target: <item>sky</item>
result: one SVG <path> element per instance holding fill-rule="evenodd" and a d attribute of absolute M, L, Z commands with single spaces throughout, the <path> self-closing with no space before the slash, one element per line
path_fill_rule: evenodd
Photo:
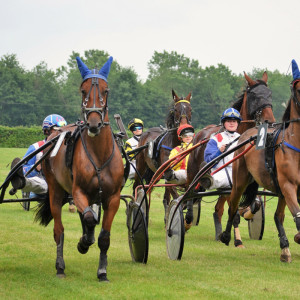
<path fill-rule="evenodd" d="M 272 71 L 277 70 L 285 74 L 291 74 L 290 62 L 294 58 L 300 66 L 300 33 L 298 0 L 254 0 L 250 1 L 238 0 L 102 0 L 89 1 L 72 0 L 19 0 L 7 1 L 1 0 L 0 23 L 0 55 L 15 54 L 21 65 L 30 70 L 43 61 L 53 70 L 66 64 L 73 50 L 83 56 L 85 50 L 97 49 L 106 51 L 110 55 L 123 67 L 132 67 L 142 81 L 148 77 L 148 63 L 155 52 L 174 51 L 191 59 L 197 60 L 202 68 L 221 63 L 228 67 L 233 73 L 251 72 L 253 68 L 266 69 Z"/>

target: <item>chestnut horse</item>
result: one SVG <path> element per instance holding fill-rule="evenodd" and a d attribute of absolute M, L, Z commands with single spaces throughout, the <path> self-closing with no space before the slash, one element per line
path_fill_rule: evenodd
<path fill-rule="evenodd" d="M 124 172 L 122 157 L 114 138 L 108 117 L 108 91 L 107 78 L 112 60 L 111 56 L 98 73 L 96 69 L 91 70 L 77 57 L 77 63 L 83 79 L 80 88 L 82 96 L 82 114 L 85 120 L 76 126 L 67 126 L 62 130 L 71 132 L 73 138 L 73 157 L 71 161 L 71 167 L 66 165 L 66 157 L 69 156 L 67 149 L 68 140 L 60 146 L 58 153 L 55 157 L 48 156 L 43 164 L 43 169 L 49 188 L 49 199 L 43 203 L 37 215 L 37 219 L 45 226 L 54 218 L 54 239 L 57 245 L 56 271 L 58 277 L 64 277 L 65 264 L 63 257 L 64 229 L 61 218 L 61 213 L 65 192 L 71 194 L 80 216 L 83 232 L 77 247 L 79 252 L 84 254 L 95 241 L 94 230 L 98 220 L 97 215 L 90 206 L 95 203 L 102 206 L 104 211 L 101 231 L 98 238 L 98 245 L 100 249 L 100 257 L 97 275 L 100 281 L 107 281 L 107 252 L 110 245 L 110 232 L 113 220 L 120 203 L 120 194 Z M 49 138 L 55 137 L 56 133 Z"/>
<path fill-rule="evenodd" d="M 297 198 L 299 198 L 300 174 L 300 94 L 300 72 L 294 59 L 292 63 L 293 69 L 294 80 L 291 87 L 292 94 L 283 117 L 283 122 L 277 134 L 273 133 L 274 137 L 272 146 L 274 157 L 274 162 L 273 171 L 276 176 L 271 176 L 265 166 L 265 149 L 256 150 L 254 146 L 245 156 L 233 163 L 233 186 L 230 198 L 229 216 L 226 229 L 220 237 L 222 242 L 228 245 L 230 241 L 231 235 L 232 220 L 238 208 L 240 199 L 249 184 L 258 188 L 258 185 L 278 194 L 278 203 L 274 218 L 278 233 L 281 250 L 280 260 L 283 262 L 291 262 L 291 254 L 289 248 L 289 243 L 283 225 L 285 215 L 284 210 L 287 205 L 295 221 L 296 226 L 298 233 L 293 237 L 296 243 L 300 244 L 300 209 Z M 239 143 L 258 133 L 257 129 L 253 128 L 245 132 L 241 137 Z M 236 155 L 241 152 L 249 145 L 245 145 L 240 150 L 236 151 Z"/>
<path fill-rule="evenodd" d="M 162 164 L 169 159 L 170 150 L 179 145 L 181 145 L 177 135 L 177 130 L 180 125 L 191 123 L 191 118 L 192 110 L 190 102 L 191 98 L 191 94 L 190 92 L 186 98 L 178 97 L 174 90 L 172 90 L 172 95 L 173 101 L 172 107 L 169 111 L 166 122 L 167 130 L 164 130 L 159 127 L 150 128 L 145 132 L 142 135 L 138 146 L 144 146 L 147 142 L 156 140 L 153 159 L 149 157 L 147 149 L 141 151 L 136 158 L 136 167 L 138 172 L 146 182 L 148 184 L 150 181 L 152 176 Z M 170 201 L 170 193 L 175 197 L 177 196 L 176 192 L 171 188 L 166 188 L 163 201 L 165 212 Z M 133 186 L 133 190 L 140 184 L 140 180 L 138 174 L 136 174 Z"/>
<path fill-rule="evenodd" d="M 267 85 L 268 76 L 266 72 L 264 72 L 261 80 L 253 80 L 244 72 L 244 76 L 247 82 L 247 87 L 236 102 L 231 106 L 240 112 L 243 121 L 239 125 L 237 132 L 242 133 L 254 126 L 267 120 L 270 122 L 276 122 L 272 111 L 271 96 L 271 92 Z M 204 160 L 204 154 L 206 143 L 193 151 L 190 155 L 187 169 L 188 179 L 188 184 L 190 184 L 200 169 L 200 165 Z M 229 202 L 229 196 L 221 195 L 218 200 L 215 206 L 215 211 L 213 215 L 215 227 L 215 239 L 219 241 L 219 236 L 222 232 L 221 220 L 224 210 L 225 201 Z M 195 144 L 202 140 L 210 138 L 211 135 L 216 133 L 222 129 L 222 125 L 209 125 L 197 133 L 194 140 L 194 144 Z M 187 206 L 188 210 L 186 217 L 188 223 L 191 223 L 193 218 L 192 211 L 192 204 L 188 202 Z M 240 237 L 237 235 L 237 246 L 242 245 Z M 239 235 L 238 228 L 236 233 Z M 235 226 L 237 229 L 238 224 Z"/>

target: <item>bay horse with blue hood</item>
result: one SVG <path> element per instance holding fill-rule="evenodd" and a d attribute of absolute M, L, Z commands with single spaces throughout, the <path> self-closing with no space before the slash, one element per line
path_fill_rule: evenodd
<path fill-rule="evenodd" d="M 83 80 L 80 86 L 80 91 L 82 95 L 82 102 L 81 106 L 83 121 L 76 126 L 68 125 L 61 130 L 68 131 L 69 139 L 65 138 L 65 143 L 62 143 L 57 154 L 53 157 L 49 156 L 44 161 L 42 166 L 49 188 L 49 199 L 41 203 L 36 219 L 43 225 L 47 226 L 53 216 L 54 222 L 54 239 L 57 245 L 56 271 L 58 277 L 64 277 L 65 262 L 63 257 L 64 229 L 61 217 L 62 207 L 64 203 L 64 196 L 66 192 L 72 195 L 81 219 L 83 234 L 77 246 L 79 252 L 85 255 L 91 245 L 95 242 L 94 231 L 98 218 L 90 205 L 97 204 L 102 205 L 104 211 L 101 231 L 98 237 L 98 245 L 100 249 L 100 257 L 97 275 L 100 281 L 107 281 L 107 254 L 110 244 L 110 232 L 113 220 L 120 203 L 120 194 L 124 173 L 122 157 L 113 135 L 108 116 L 108 90 L 107 79 L 113 58 L 111 56 L 100 70 L 95 69 L 91 70 L 77 57 L 77 63 Z M 66 159 L 69 155 L 68 146 L 73 143 L 71 162 Z M 50 139 L 59 133 L 51 134 Z"/>
<path fill-rule="evenodd" d="M 281 251 L 280 260 L 283 262 L 291 262 L 291 254 L 289 248 L 289 243 L 283 225 L 285 214 L 285 207 L 288 207 L 294 219 L 297 231 L 294 237 L 296 243 L 300 244 L 300 209 L 299 205 L 300 187 L 300 72 L 295 60 L 292 61 L 293 80 L 291 84 L 291 97 L 289 101 L 280 126 L 277 130 L 268 130 L 266 149 L 262 149 L 256 150 L 254 147 L 238 160 L 233 163 L 233 186 L 230 198 L 229 216 L 226 229 L 220 237 L 220 240 L 228 246 L 231 238 L 231 230 L 234 216 L 237 210 L 241 196 L 245 193 L 246 195 L 245 201 L 251 201 L 251 196 L 255 195 L 259 186 L 263 187 L 270 191 L 275 192 L 278 196 L 278 203 L 274 218 L 278 233 Z M 239 143 L 248 140 L 250 136 L 254 136 L 259 133 L 256 127 L 245 132 L 239 139 Z M 236 151 L 235 155 L 241 153 L 250 144 L 247 144 Z M 271 161 L 265 159 L 270 156 Z"/>

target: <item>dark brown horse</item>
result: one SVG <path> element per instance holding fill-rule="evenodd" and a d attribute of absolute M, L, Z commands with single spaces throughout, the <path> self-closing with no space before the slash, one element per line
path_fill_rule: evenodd
<path fill-rule="evenodd" d="M 84 254 L 95 241 L 94 230 L 98 219 L 96 214 L 90 206 L 95 203 L 103 206 L 104 212 L 101 231 L 98 238 L 98 245 L 100 249 L 100 259 L 97 274 L 100 281 L 107 280 L 106 272 L 107 262 L 107 253 L 110 243 L 110 231 L 114 217 L 119 207 L 120 199 L 120 193 L 124 171 L 121 154 L 116 144 L 108 118 L 108 91 L 107 78 L 112 60 L 111 57 L 100 70 L 89 70 L 77 56 L 77 63 L 83 79 L 80 89 L 82 96 L 82 106 L 83 122 L 77 126 L 67 126 L 62 130 L 69 131 L 73 134 L 66 143 L 73 144 L 73 157 L 67 166 L 66 159 L 69 155 L 69 149 L 63 142 L 56 156 L 47 158 L 43 164 L 43 169 L 49 188 L 49 200 L 43 204 L 37 216 L 43 225 L 47 225 L 53 217 L 54 221 L 54 239 L 57 245 L 57 255 L 56 262 L 57 276 L 61 277 L 65 276 L 64 272 L 65 266 L 63 255 L 64 229 L 61 218 L 61 212 L 64 196 L 66 192 L 72 195 L 82 223 L 83 233 L 77 247 L 79 252 Z"/>
<path fill-rule="evenodd" d="M 147 148 L 139 153 L 136 158 L 136 168 L 146 182 L 149 183 L 153 174 L 154 174 L 161 165 L 169 159 L 170 150 L 179 145 L 181 145 L 177 135 L 177 130 L 180 125 L 191 123 L 191 115 L 192 111 L 190 102 L 191 98 L 191 94 L 190 92 L 186 98 L 178 97 L 174 90 L 172 90 L 172 95 L 173 101 L 171 109 L 169 111 L 166 122 L 167 130 L 163 130 L 162 128 L 158 127 L 151 128 L 143 133 L 139 142 L 139 146 L 144 146 L 147 142 L 156 140 L 154 152 L 154 157 L 149 157 Z M 177 193 L 171 188 L 166 188 L 163 201 L 165 212 L 170 201 L 170 194 L 172 193 L 175 198 Z M 133 186 L 133 190 L 141 183 L 137 174 L 135 176 L 135 181 Z"/>
<path fill-rule="evenodd" d="M 254 147 L 242 158 L 233 163 L 233 187 L 230 199 L 229 217 L 226 229 L 221 236 L 221 241 L 228 245 L 230 241 L 233 216 L 236 212 L 239 204 L 240 198 L 246 189 L 251 183 L 252 189 L 261 186 L 279 195 L 277 208 L 274 217 L 280 242 L 281 252 L 280 260 L 284 262 L 291 262 L 291 254 L 289 248 L 289 243 L 283 225 L 285 215 L 284 210 L 287 205 L 296 223 L 297 233 L 293 238 L 296 243 L 300 244 L 300 208 L 297 199 L 299 199 L 300 173 L 300 77 L 300 73 L 295 62 L 293 60 L 293 70 L 294 80 L 291 87 L 292 93 L 289 103 L 283 117 L 283 122 L 280 129 L 280 133 L 274 134 L 273 144 L 269 147 L 273 150 L 275 164 L 273 167 L 274 176 L 270 175 L 265 166 L 265 149 L 257 150 Z M 239 143 L 258 133 L 257 129 L 253 128 L 245 132 L 241 137 Z M 242 151 L 248 144 L 237 151 L 236 155 Z M 269 130 L 270 133 L 275 130 Z"/>
<path fill-rule="evenodd" d="M 247 87 L 236 102 L 231 106 L 240 112 L 243 121 L 240 124 L 238 128 L 238 133 L 242 133 L 254 126 L 267 120 L 270 122 L 276 122 L 272 111 L 271 96 L 271 92 L 267 86 L 268 77 L 266 72 L 263 73 L 262 80 L 253 80 L 245 73 L 244 75 L 247 82 Z M 190 184 L 200 169 L 200 165 L 204 160 L 205 145 L 199 147 L 190 154 L 187 171 L 188 177 L 188 184 Z M 213 215 L 214 219 L 216 234 L 216 240 L 219 240 L 219 236 L 222 231 L 221 219 L 224 211 L 224 206 L 226 201 L 229 202 L 229 196 L 223 195 L 219 197 L 215 207 L 215 211 Z M 202 140 L 210 138 L 211 135 L 216 133 L 222 129 L 222 125 L 209 125 L 197 133 L 194 140 L 194 144 L 195 144 Z M 192 210 L 189 209 L 186 216 L 188 224 L 192 221 Z M 238 235 L 236 239 L 241 240 Z M 236 233 L 239 235 L 238 229 Z"/>

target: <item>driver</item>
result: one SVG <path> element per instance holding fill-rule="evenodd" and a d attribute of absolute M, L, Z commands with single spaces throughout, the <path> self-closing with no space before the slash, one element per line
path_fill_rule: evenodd
<path fill-rule="evenodd" d="M 48 186 L 46 181 L 41 171 L 41 163 L 29 174 L 25 178 L 24 174 L 29 171 L 34 164 L 42 157 L 43 153 L 39 152 L 33 157 L 25 164 L 23 165 L 23 169 L 19 169 L 14 176 L 11 181 L 13 188 L 12 194 L 16 193 L 17 189 L 21 189 L 25 192 L 31 192 L 31 198 L 34 194 L 41 195 L 46 194 L 48 190 Z M 68 125 L 66 121 L 62 116 L 55 114 L 51 114 L 46 117 L 43 122 L 42 127 L 43 132 L 46 138 L 31 145 L 30 145 L 24 157 L 25 157 L 39 148 L 45 144 L 47 137 L 51 135 L 52 132 L 60 127 Z M 22 159 L 16 157 L 11 164 L 11 169 Z M 76 210 L 74 205 L 71 201 L 69 208 L 70 212 L 75 212 Z"/>
<path fill-rule="evenodd" d="M 206 163 L 208 163 L 220 155 L 225 151 L 237 145 L 240 134 L 236 132 L 240 122 L 242 121 L 240 114 L 236 109 L 232 108 L 227 108 L 223 113 L 221 117 L 221 123 L 224 131 L 217 134 L 211 137 L 208 143 L 204 152 L 204 159 Z M 224 168 L 216 173 L 212 176 L 208 173 L 201 177 L 199 181 L 202 186 L 206 189 L 228 188 L 232 188 L 232 164 L 230 164 Z M 234 152 L 221 159 L 216 165 L 215 164 L 211 170 L 212 171 L 216 170 L 222 166 L 234 158 Z"/>
<path fill-rule="evenodd" d="M 133 150 L 137 148 L 140 138 L 143 132 L 143 130 L 144 124 L 142 120 L 137 118 L 133 118 L 128 124 L 128 129 L 133 133 L 133 137 L 132 137 L 125 142 L 125 151 L 128 152 Z M 135 169 L 131 164 L 130 166 L 129 179 L 133 179 L 135 176 Z M 131 159 L 131 161 L 134 165 L 136 168 L 136 161 L 135 159 Z M 133 158 L 136 154 L 131 154 L 130 153 L 129 158 Z"/>

